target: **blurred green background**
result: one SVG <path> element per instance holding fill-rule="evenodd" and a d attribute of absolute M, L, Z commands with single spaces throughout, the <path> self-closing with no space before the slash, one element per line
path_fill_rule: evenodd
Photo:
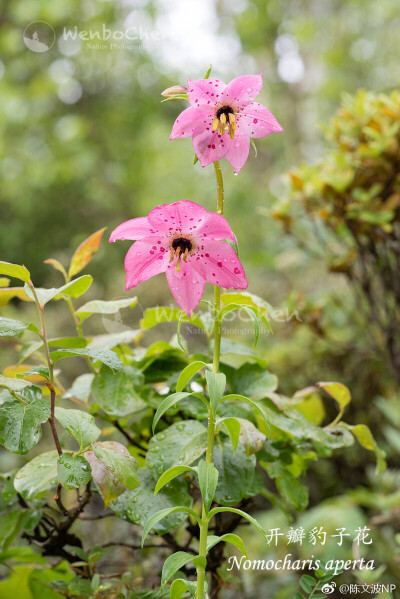
<path fill-rule="evenodd" d="M 264 297 L 275 309 L 284 311 L 272 323 L 274 335 L 263 338 L 260 351 L 265 351 L 272 371 L 279 376 L 281 392 L 289 394 L 318 380 L 338 380 L 348 385 L 354 398 L 346 421 L 367 423 L 388 453 L 392 471 L 400 467 L 398 432 L 393 422 L 398 416 L 398 389 L 387 359 L 377 352 L 367 333 L 368 323 L 360 316 L 354 291 L 343 276 L 329 272 L 323 252 L 305 252 L 302 241 L 318 240 L 320 232 L 304 226 L 306 240 L 287 235 L 279 222 L 271 216 L 275 204 L 289 193 L 284 172 L 302 162 L 315 163 L 325 152 L 323 127 L 337 110 L 343 92 L 353 94 L 359 89 L 388 92 L 400 86 L 400 8 L 398 0 L 201 0 L 124 0 L 116 1 L 72 0 L 2 0 L 0 20 L 0 174 L 0 259 L 28 265 L 38 286 L 58 286 L 62 281 L 43 260 L 51 257 L 67 262 L 76 246 L 91 233 L 106 225 L 109 231 L 128 218 L 144 215 L 156 205 L 188 198 L 213 211 L 215 204 L 214 169 L 192 166 L 193 150 L 190 140 L 169 141 L 170 130 L 184 103 L 160 103 L 160 92 L 166 87 L 202 77 L 211 63 L 213 75 L 227 81 L 243 73 L 264 73 L 264 88 L 258 99 L 274 113 L 286 132 L 257 141 L 258 157 L 253 152 L 238 178 L 225 160 L 222 164 L 226 191 L 226 215 L 238 238 L 250 291 Z M 317 466 L 309 480 L 312 504 L 362 486 L 371 494 L 361 500 L 368 504 L 382 488 L 372 474 L 374 457 L 355 448 Z M 97 282 L 92 294 L 109 300 L 124 295 L 123 259 L 129 243 L 107 245 L 106 240 L 89 269 Z M 23 30 L 33 21 L 44 21 L 54 28 L 57 40 L 48 52 L 34 53 L 24 45 Z M 137 289 L 140 305 L 170 304 L 172 300 L 163 275 Z M 102 32 L 104 27 L 112 32 L 128 30 L 137 40 L 79 40 L 78 31 Z M 71 322 L 58 315 L 53 318 L 53 335 L 67 331 Z M 2 310 L 6 316 L 29 310 L 31 306 L 15 303 Z M 399 482 L 395 475 L 386 479 L 385 492 L 397 491 Z M 3 367 L 14 360 L 6 348 L 0 355 Z M 73 32 L 66 41 L 62 35 L 65 28 Z M 135 327 L 133 315 L 126 324 Z M 307 221 L 307 215 L 299 213 L 298 218 Z M 392 527 L 400 531 L 398 520 Z"/>

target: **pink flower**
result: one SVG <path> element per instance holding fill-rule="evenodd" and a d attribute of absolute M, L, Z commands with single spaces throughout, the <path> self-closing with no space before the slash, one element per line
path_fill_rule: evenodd
<path fill-rule="evenodd" d="M 170 139 L 192 137 L 193 145 L 200 163 L 204 167 L 224 157 L 230 162 L 237 174 L 248 159 L 250 138 L 258 138 L 265 137 L 274 132 L 284 131 L 273 115 L 262 105 L 252 101 L 262 90 L 262 74 L 242 76 L 234 79 L 227 85 L 218 79 L 205 79 L 194 81 L 188 80 L 188 99 L 191 106 L 183 111 L 175 121 L 171 134 Z"/>
<path fill-rule="evenodd" d="M 126 291 L 140 283 L 162 272 L 166 272 L 167 281 L 178 304 L 189 316 L 198 305 L 203 295 L 206 281 L 225 288 L 245 289 L 248 285 L 243 268 L 234 250 L 226 240 L 237 241 L 226 219 L 218 214 L 209 212 L 199 205 L 189 201 L 181 201 L 171 204 L 166 204 L 153 209 L 147 217 L 134 218 L 123 223 L 111 233 L 110 242 L 128 239 L 137 241 L 128 251 L 125 261 L 126 279 Z"/>

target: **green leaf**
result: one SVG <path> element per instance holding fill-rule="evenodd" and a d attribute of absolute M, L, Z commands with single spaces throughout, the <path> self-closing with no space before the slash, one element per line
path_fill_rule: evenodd
<path fill-rule="evenodd" d="M 136 473 L 138 466 L 136 459 L 119 452 L 98 445 L 94 445 L 93 450 L 96 456 L 112 473 L 119 481 L 129 489 L 132 490 L 136 489 L 141 483 Z"/>
<path fill-rule="evenodd" d="M 181 319 L 182 322 L 192 324 L 204 330 L 204 326 L 200 318 L 194 314 L 189 318 L 181 309 L 162 306 L 155 308 L 149 308 L 145 310 L 144 317 L 140 323 L 141 329 L 149 329 L 161 323 L 170 322 L 177 322 Z"/>
<path fill-rule="evenodd" d="M 261 398 L 266 397 L 269 393 L 273 392 L 277 389 L 278 383 L 277 377 L 258 365 L 254 364 L 245 364 L 232 374 L 232 386 L 235 390 L 236 393 L 254 398 Z"/>
<path fill-rule="evenodd" d="M 254 138 L 250 138 L 250 142 L 254 150 L 255 154 L 255 158 L 257 158 L 257 154 L 258 154 L 256 145 L 253 139 Z"/>
<path fill-rule="evenodd" d="M 25 266 L 18 265 L 2 261 L 0 261 L 0 275 L 5 275 L 17 278 L 25 282 L 25 283 L 29 283 L 30 279 L 30 274 L 28 270 L 27 270 Z"/>
<path fill-rule="evenodd" d="M 90 275 L 84 275 L 84 276 L 69 282 L 59 288 L 54 288 L 46 289 L 36 288 L 35 291 L 40 305 L 43 306 L 53 299 L 60 299 L 63 295 L 71 297 L 77 298 L 84 294 L 88 290 L 92 283 L 93 279 Z M 34 301 L 34 295 L 31 289 L 28 285 L 25 285 L 24 289 L 27 295 Z"/>
<path fill-rule="evenodd" d="M 0 317 L 0 337 L 12 337 L 20 334 L 28 329 L 37 331 L 37 327 L 31 323 Z"/>
<path fill-rule="evenodd" d="M 126 486 L 122 484 L 106 466 L 104 463 L 97 458 L 93 450 L 91 451 L 87 451 L 84 455 L 90 464 L 92 471 L 92 477 L 103 498 L 105 507 L 107 507 L 110 503 L 121 495 L 126 491 Z M 97 442 L 95 446 L 113 450 L 129 457 L 130 455 L 126 447 L 120 443 L 113 441 L 105 441 L 103 442 Z"/>
<path fill-rule="evenodd" d="M 307 593 L 311 593 L 316 583 L 315 579 L 307 575 L 303 575 L 300 579 L 299 583 L 302 589 Z"/>
<path fill-rule="evenodd" d="M 95 376 L 92 385 L 92 391 L 95 401 L 101 408 L 107 414 L 114 417 L 123 417 L 147 407 L 146 403 L 139 397 L 139 391 L 143 384 L 144 380 L 143 374 L 139 371 L 131 367 L 123 367 L 116 377 L 109 369 L 102 369 L 100 373 Z"/>
<path fill-rule="evenodd" d="M 68 275 L 70 278 L 74 276 L 84 269 L 87 264 L 91 261 L 93 256 L 99 249 L 102 236 L 107 227 L 104 227 L 91 235 L 84 241 L 79 246 L 73 255 L 69 269 Z"/>
<path fill-rule="evenodd" d="M 91 468 L 89 462 L 81 455 L 73 455 L 69 453 L 64 453 L 58 458 L 57 465 L 57 473 L 58 479 L 62 486 L 69 489 L 75 489 L 88 483 L 91 478 Z"/>
<path fill-rule="evenodd" d="M 235 454 L 239 440 L 240 433 L 241 427 L 240 423 L 238 419 L 234 417 L 227 417 L 225 418 L 218 419 L 216 423 L 217 425 L 222 424 L 224 425 L 230 438 L 232 445 L 233 449 L 233 453 Z"/>
<path fill-rule="evenodd" d="M 217 507 L 210 511 L 209 516 L 210 521 L 216 514 L 221 513 L 225 513 L 227 512 L 234 513 L 241 516 L 247 520 L 263 535 L 264 539 L 268 539 L 266 533 L 262 527 L 257 520 L 242 510 L 231 507 Z"/>
<path fill-rule="evenodd" d="M 239 445 L 235 454 L 229 439 L 225 437 L 223 442 L 216 443 L 213 456 L 214 464 L 219 473 L 218 482 L 215 493 L 215 501 L 220 504 L 225 505 L 235 505 L 244 499 L 249 496 L 249 490 L 251 489 L 255 473 L 256 460 L 254 456 L 247 458 L 243 447 Z"/>
<path fill-rule="evenodd" d="M 34 499 L 45 491 L 55 486 L 57 479 L 57 466 L 58 452 L 54 450 L 39 455 L 22 467 L 17 473 L 14 480 L 14 486 L 17 492 L 21 494 L 23 498 L 30 501 Z"/>
<path fill-rule="evenodd" d="M 158 423 L 162 417 L 169 409 L 175 405 L 180 401 L 186 397 L 195 395 L 198 396 L 194 391 L 193 393 L 187 392 L 178 392 L 180 393 L 175 393 L 168 396 L 162 401 L 155 414 L 153 421 L 152 429 L 154 433 Z"/>
<path fill-rule="evenodd" d="M 174 466 L 165 471 L 160 477 L 157 482 L 154 492 L 155 495 L 168 483 L 175 478 L 181 474 L 185 472 L 196 472 L 196 468 L 184 465 L 177 465 L 179 466 Z"/>
<path fill-rule="evenodd" d="M 221 296 L 221 301 L 223 306 L 233 303 L 242 306 L 248 306 L 252 308 L 260 320 L 270 329 L 269 320 L 269 314 L 271 307 L 266 301 L 259 297 L 246 291 L 240 292 L 237 291 L 233 292 L 228 291 L 223 293 Z"/>
<path fill-rule="evenodd" d="M 82 357 L 89 357 L 96 361 L 100 361 L 114 371 L 120 370 L 122 367 L 122 363 L 116 353 L 110 350 L 74 349 L 62 349 L 51 352 L 50 356 L 53 362 L 56 362 L 61 359 L 69 357 L 81 356 Z"/>
<path fill-rule="evenodd" d="M 204 79 L 208 79 L 210 75 L 212 68 L 212 64 L 210 64 L 209 68 L 208 68 L 204 77 Z"/>
<path fill-rule="evenodd" d="M 206 561 L 205 557 L 200 556 L 196 556 L 182 551 L 178 551 L 168 557 L 164 563 L 162 571 L 161 584 L 163 588 L 170 578 L 181 568 L 188 563 L 191 562 L 196 566 L 201 564 L 206 565 Z"/>
<path fill-rule="evenodd" d="M 243 541 L 239 535 L 228 533 L 221 536 L 209 535 L 207 538 L 207 553 L 213 547 L 220 542 L 224 542 L 229 543 L 233 545 L 237 548 L 247 557 L 248 554 L 245 546 Z"/>
<path fill-rule="evenodd" d="M 58 338 L 49 339 L 48 342 L 49 347 L 56 347 L 64 349 L 67 348 L 85 348 L 87 345 L 87 340 L 83 338 L 79 337 L 62 337 Z"/>
<path fill-rule="evenodd" d="M 222 321 L 226 315 L 233 311 L 239 311 L 243 309 L 251 318 L 253 320 L 255 337 L 254 348 L 256 347 L 259 338 L 260 332 L 259 320 L 257 315 L 254 309 L 246 305 L 242 305 L 233 303 L 225 306 L 220 312 L 219 316 Z"/>
<path fill-rule="evenodd" d="M 200 361 L 195 361 L 188 365 L 183 370 L 180 374 L 176 386 L 176 392 L 182 392 L 183 390 L 196 373 L 200 371 L 202 368 L 207 367 L 207 363 Z"/>
<path fill-rule="evenodd" d="M 122 309 L 128 307 L 133 308 L 137 303 L 137 296 L 132 298 L 122 299 L 109 301 L 95 300 L 90 301 L 85 304 L 79 308 L 76 312 L 79 316 L 81 323 L 93 314 L 114 314 L 118 313 Z"/>
<path fill-rule="evenodd" d="M 61 424 L 78 442 L 81 450 L 97 440 L 101 433 L 101 430 L 96 426 L 94 417 L 91 415 L 81 410 L 73 409 L 66 409 L 59 407 L 55 407 L 55 417 Z"/>
<path fill-rule="evenodd" d="M 361 424 L 353 426 L 346 424 L 345 426 L 356 438 L 360 445 L 366 449 L 375 453 L 377 460 L 377 465 L 376 467 L 377 473 L 383 472 L 386 468 L 386 454 L 383 450 L 379 448 L 373 436 L 371 431 L 367 425 Z"/>
<path fill-rule="evenodd" d="M 276 479 L 276 486 L 282 497 L 286 500 L 288 504 L 299 510 L 304 510 L 308 504 L 308 489 L 286 469 L 279 463 L 273 462 L 267 469 L 269 476 Z"/>
<path fill-rule="evenodd" d="M 226 387 L 226 378 L 225 374 L 221 373 L 216 373 L 206 370 L 206 377 L 211 406 L 214 413 L 215 414 L 218 406 L 221 400 Z"/>
<path fill-rule="evenodd" d="M 181 599 L 183 595 L 188 592 L 194 597 L 196 593 L 197 583 L 193 582 L 183 579 L 175 579 L 172 583 L 170 587 L 170 599 Z"/>
<path fill-rule="evenodd" d="M 24 378 L 28 376 L 37 375 L 42 376 L 45 380 L 49 380 L 50 375 L 49 373 L 49 369 L 48 367 L 40 366 L 35 366 L 21 373 L 16 373 L 16 377 L 20 378 Z"/>
<path fill-rule="evenodd" d="M 223 397 L 222 402 L 234 400 L 239 400 L 249 404 L 254 407 L 267 425 L 269 428 L 269 420 L 266 413 L 262 407 L 255 401 L 249 398 L 242 395 L 234 394 L 230 394 Z"/>
<path fill-rule="evenodd" d="M 246 455 L 248 457 L 258 452 L 263 446 L 266 440 L 266 436 L 255 427 L 253 423 L 246 419 L 238 418 L 238 421 L 240 425 L 240 431 L 239 440 L 242 444 L 245 449 Z"/>
<path fill-rule="evenodd" d="M 142 536 L 142 547 L 147 536 L 151 529 L 159 522 L 169 515 L 178 512 L 183 512 L 188 514 L 194 518 L 200 526 L 201 521 L 199 516 L 191 508 L 184 506 L 175 506 L 169 508 L 163 509 L 151 515 L 144 525 Z"/>
<path fill-rule="evenodd" d="M 200 422 L 193 420 L 187 420 L 185 421 L 176 423 L 152 437 L 149 443 L 148 451 L 146 457 L 146 464 L 152 470 L 154 478 L 157 478 L 167 469 L 175 465 L 189 465 L 199 458 L 206 451 L 207 435 L 207 430 Z"/>
<path fill-rule="evenodd" d="M 340 407 L 340 411 L 343 412 L 344 408 L 350 403 L 351 399 L 351 395 L 349 389 L 344 385 L 340 383 L 332 382 L 320 382 L 316 384 L 318 387 L 323 389 L 338 403 Z"/>
<path fill-rule="evenodd" d="M 54 269 L 60 272 L 61 272 L 64 277 L 65 280 L 67 280 L 68 276 L 66 271 L 64 267 L 61 263 L 61 262 L 56 259 L 51 258 L 49 259 L 44 260 L 44 263 L 47 264 L 51 265 Z"/>
<path fill-rule="evenodd" d="M 12 399 L 4 402 L 0 407 L 0 443 L 10 451 L 15 453 L 24 454 L 28 453 L 38 442 L 42 436 L 41 424 L 47 421 L 50 416 L 50 406 L 49 402 L 43 399 L 35 399 L 30 403 L 25 405 L 16 400 Z"/>
<path fill-rule="evenodd" d="M 162 509 L 171 508 L 177 505 L 183 505 L 190 507 L 192 499 L 188 492 L 188 486 L 186 482 L 178 479 L 170 480 L 172 481 L 154 496 L 155 484 L 156 484 L 151 472 L 148 468 L 140 468 L 137 472 L 142 485 L 133 491 L 127 491 L 110 504 L 110 507 L 117 516 L 129 522 L 143 526 L 151 515 Z M 185 513 L 180 513 L 172 514 L 161 521 L 154 525 L 154 530 L 159 534 L 164 534 L 174 529 L 184 523 L 187 517 Z"/>
<path fill-rule="evenodd" d="M 219 476 L 218 471 L 213 464 L 207 464 L 205 460 L 201 459 L 198 465 L 198 473 L 199 485 L 201 493 L 202 493 L 203 503 L 206 510 L 208 512 L 212 503 L 215 493 L 217 486 Z"/>
<path fill-rule="evenodd" d="M 32 301 L 30 297 L 26 295 L 24 288 L 20 287 L 8 287 L 6 288 L 0 287 L 0 307 L 8 304 L 12 299 L 17 298 L 21 300 L 30 302 Z"/>
<path fill-rule="evenodd" d="M 19 392 L 28 387 L 32 386 L 31 382 L 15 378 L 7 377 L 0 375 L 0 387 L 3 387 L 10 391 Z"/>

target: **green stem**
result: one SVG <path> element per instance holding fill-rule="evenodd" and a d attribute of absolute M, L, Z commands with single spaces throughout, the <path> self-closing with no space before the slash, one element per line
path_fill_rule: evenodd
<path fill-rule="evenodd" d="M 220 287 L 215 286 L 214 291 L 214 304 L 213 308 L 214 320 L 214 343 L 213 366 L 213 373 L 219 373 L 219 366 L 221 342 L 221 322 L 219 317 L 220 307 Z M 209 414 L 206 459 L 206 464 L 213 464 L 213 455 L 215 431 L 215 416 L 210 405 Z M 199 555 L 206 557 L 207 553 L 208 517 L 204 504 L 202 505 L 202 518 L 200 528 L 199 551 Z M 223 215 L 224 190 L 222 174 L 219 162 L 214 162 L 214 166 L 217 184 L 217 213 Z M 205 566 L 197 566 L 197 576 L 196 599 L 204 599 Z"/>

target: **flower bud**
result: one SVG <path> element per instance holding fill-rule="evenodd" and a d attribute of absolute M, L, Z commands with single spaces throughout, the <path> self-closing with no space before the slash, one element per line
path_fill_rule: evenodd
<path fill-rule="evenodd" d="M 187 93 L 188 91 L 186 87 L 179 85 L 175 85 L 164 90 L 161 94 L 165 99 L 173 101 L 178 101 L 187 99 Z"/>

